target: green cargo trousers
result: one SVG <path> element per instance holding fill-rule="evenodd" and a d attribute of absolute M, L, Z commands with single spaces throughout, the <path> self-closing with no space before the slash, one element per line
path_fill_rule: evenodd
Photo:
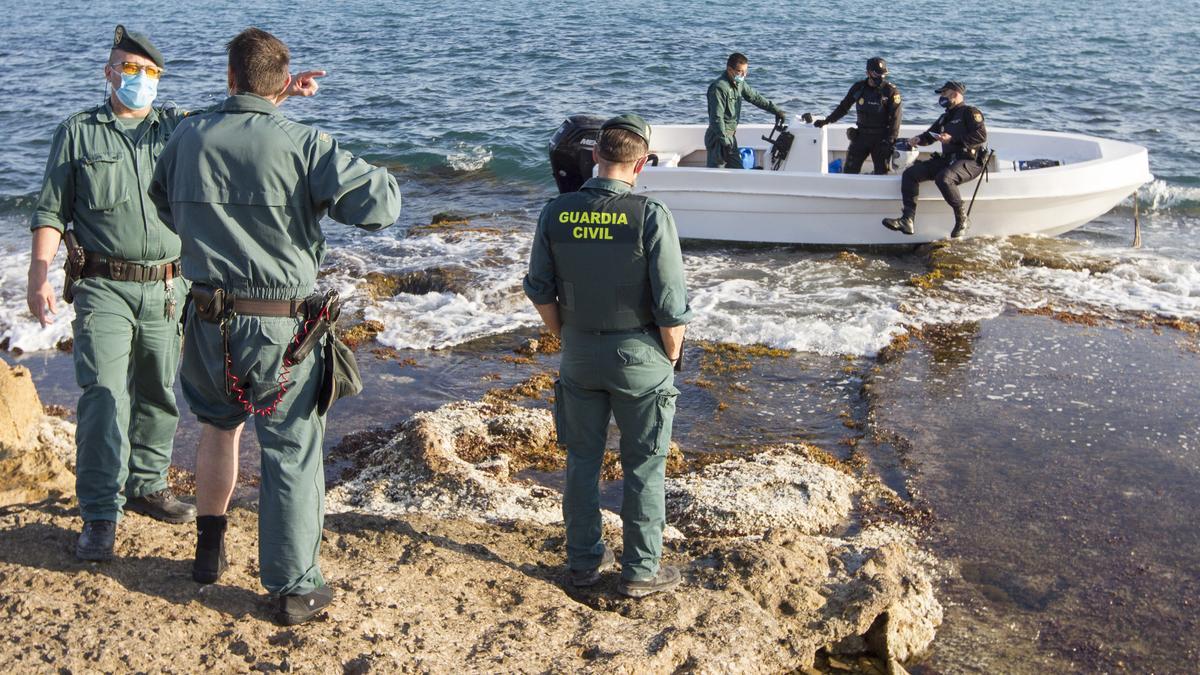
<path fill-rule="evenodd" d="M 261 449 L 261 480 L 259 490 L 259 569 L 261 585 L 275 595 L 303 594 L 325 585 L 318 561 L 323 524 L 325 490 L 322 449 L 326 421 L 315 409 L 322 375 L 323 351 L 319 346 L 302 362 L 291 368 L 286 392 L 271 415 L 255 415 L 254 426 Z M 189 407 L 202 423 L 230 430 L 246 421 L 250 414 L 226 392 L 224 351 L 220 326 L 196 318 L 194 307 L 189 306 L 181 372 L 182 390 Z M 299 328 L 298 319 L 236 315 L 229 322 L 232 371 L 246 388 L 246 398 L 260 409 L 276 399 L 284 352 Z"/>
<path fill-rule="evenodd" d="M 167 488 L 167 476 L 179 414 L 172 385 L 179 362 L 181 331 L 178 312 L 173 319 L 166 315 L 167 286 L 162 282 L 130 282 L 93 277 L 78 281 L 74 287 L 73 355 L 77 383 L 83 390 L 77 406 L 77 495 L 83 520 L 119 521 L 126 498 L 135 498 Z M 184 279 L 174 281 L 176 306 L 181 309 L 186 291 Z"/>
<path fill-rule="evenodd" d="M 556 386 L 555 419 L 559 442 L 567 447 L 567 464 L 563 506 L 569 568 L 583 570 L 599 566 L 604 549 L 599 498 L 599 481 L 610 418 L 614 417 L 620 432 L 620 457 L 624 475 L 621 514 L 623 525 L 622 577 L 631 580 L 649 580 L 657 574 L 662 551 L 662 535 L 665 524 L 665 465 L 678 391 L 673 385 L 673 369 L 655 329 L 617 334 L 596 334 L 564 327 L 560 379 Z"/>

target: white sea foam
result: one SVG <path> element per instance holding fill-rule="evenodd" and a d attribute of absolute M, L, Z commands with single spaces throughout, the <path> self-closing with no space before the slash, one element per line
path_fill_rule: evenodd
<path fill-rule="evenodd" d="M 483 146 L 471 145 L 459 142 L 455 151 L 448 154 L 446 160 L 447 164 L 454 170 L 466 172 L 479 170 L 486 166 L 493 158 L 493 154 L 491 150 Z"/>
<path fill-rule="evenodd" d="M 50 282 L 56 293 L 55 302 L 57 313 L 49 325 L 43 328 L 29 312 L 26 301 L 27 275 L 30 257 L 27 242 L 23 248 L 14 242 L 0 242 L 0 250 L 6 263 L 0 267 L 0 343 L 7 341 L 9 349 L 27 352 L 52 349 L 65 339 L 71 337 L 71 323 L 74 318 L 74 308 L 61 300 L 62 283 L 65 275 L 62 269 L 63 256 L 61 252 L 51 265 Z"/>
<path fill-rule="evenodd" d="M 1139 199 L 1152 210 L 1169 210 L 1183 204 L 1188 204 L 1194 207 L 1200 203 L 1200 187 L 1195 187 L 1172 185 L 1161 179 L 1157 179 L 1146 185 L 1142 186 L 1139 191 Z M 1125 201 L 1132 206 L 1132 197 Z"/>
<path fill-rule="evenodd" d="M 1180 246 L 1190 238 L 1191 219 L 1159 214 L 1146 223 L 1147 247 L 1139 250 L 1093 243 L 1109 241 L 1125 225 L 1114 219 L 1094 226 L 1099 236 L 1062 242 L 1046 249 L 1065 263 L 1054 267 L 1022 264 L 1025 243 L 1018 240 L 969 240 L 963 247 L 972 271 L 925 291 L 908 283 L 909 276 L 926 271 L 915 257 L 841 256 L 782 248 L 687 248 L 685 262 L 694 317 L 689 334 L 700 339 L 770 346 L 824 354 L 872 355 L 909 326 L 986 319 L 1010 308 L 1054 307 L 1112 314 L 1147 312 L 1169 317 L 1200 319 L 1200 261 Z M 444 348 L 539 323 L 520 287 L 529 251 L 530 232 L 507 216 L 480 216 L 471 224 L 497 228 L 497 232 L 434 232 L 398 238 L 382 235 L 355 237 L 332 248 L 321 286 L 337 288 L 348 301 L 346 314 L 384 323 L 379 342 L 395 348 Z M 71 308 L 65 305 L 55 323 L 43 330 L 28 316 L 24 297 L 27 244 L 0 243 L 10 263 L 0 271 L 0 337 L 24 352 L 50 348 L 70 334 Z M 403 293 L 376 301 L 366 293 L 363 279 L 368 271 L 400 273 L 446 267 L 466 269 L 466 279 L 453 287 L 424 294 Z M 51 284 L 61 290 L 62 272 L 55 264 Z"/>

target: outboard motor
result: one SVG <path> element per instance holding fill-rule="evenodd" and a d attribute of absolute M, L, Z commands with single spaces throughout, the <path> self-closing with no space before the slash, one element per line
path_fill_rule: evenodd
<path fill-rule="evenodd" d="M 560 193 L 577 192 L 587 180 L 592 177 L 595 164 L 592 157 L 592 151 L 598 139 L 601 127 L 606 118 L 593 115 L 579 114 L 570 117 L 562 123 L 549 142 L 548 149 L 551 167 Z"/>
<path fill-rule="evenodd" d="M 893 173 L 899 173 L 903 171 L 914 163 L 919 155 L 919 151 L 916 147 L 911 147 L 906 140 L 899 140 L 895 144 L 890 163 L 891 169 Z"/>

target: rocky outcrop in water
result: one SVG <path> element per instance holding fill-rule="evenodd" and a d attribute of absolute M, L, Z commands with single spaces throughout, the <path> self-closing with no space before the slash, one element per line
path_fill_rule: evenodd
<path fill-rule="evenodd" d="M 75 561 L 69 554 L 79 523 L 68 497 L 0 508 L 0 615 L 9 619 L 0 659 L 18 670 L 176 670 L 181 662 L 215 670 L 386 672 L 414 671 L 731 672 L 792 672 L 843 666 L 865 673 L 903 672 L 899 663 L 927 650 L 942 616 L 930 579 L 931 560 L 898 525 L 846 529 L 864 488 L 853 475 L 817 460 L 807 446 L 785 446 L 671 478 L 669 509 L 687 536 L 673 529 L 663 560 L 682 569 L 685 583 L 674 593 L 634 601 L 616 593 L 617 572 L 606 572 L 598 586 L 577 590 L 564 584 L 560 494 L 526 479 L 521 472 L 557 450 L 550 413 L 506 403 L 457 403 L 416 415 L 395 432 L 365 434 L 347 480 L 331 489 L 321 565 L 339 597 L 321 621 L 285 630 L 271 624 L 257 581 L 255 514 L 245 507 L 232 510 L 228 542 L 231 567 L 219 585 L 199 587 L 186 580 L 193 540 L 179 528 L 128 514 L 119 527 L 115 562 L 100 565 Z M 13 371 L 0 378 L 0 390 L 14 405 L 0 409 L 7 452 L 10 437 L 65 466 L 52 446 L 62 435 L 35 440 L 34 423 L 65 429 L 31 414 L 27 374 Z M 619 521 L 609 513 L 604 536 L 620 551 Z"/>
<path fill-rule="evenodd" d="M 926 651 L 941 620 L 941 608 L 933 594 L 929 559 L 903 529 L 891 525 L 870 526 L 849 537 L 820 536 L 846 525 L 862 485 L 848 473 L 813 460 L 803 446 L 785 446 L 755 455 L 711 465 L 697 472 L 668 480 L 669 521 L 683 531 L 668 541 L 667 561 L 684 569 L 686 583 L 679 591 L 658 601 L 628 605 L 634 624 L 600 613 L 579 625 L 569 621 L 574 645 L 597 655 L 574 663 L 559 656 L 548 662 L 567 668 L 673 670 L 682 666 L 701 670 L 770 672 L 812 666 L 819 650 L 832 655 L 881 654 L 899 662 Z M 329 492 L 330 508 L 336 511 L 394 515 L 411 514 L 499 523 L 526 520 L 549 527 L 561 523 L 560 494 L 515 475 L 511 468 L 552 448 L 556 440 L 550 413 L 508 404 L 457 403 L 416 416 L 376 449 L 360 455 L 358 473 Z M 611 587 L 598 595 L 585 594 L 585 603 L 600 610 L 625 601 L 611 599 Z M 607 541 L 620 546 L 619 518 L 606 513 Z"/>

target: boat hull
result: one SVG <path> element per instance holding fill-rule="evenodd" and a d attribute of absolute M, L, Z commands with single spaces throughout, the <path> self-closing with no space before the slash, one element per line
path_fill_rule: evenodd
<path fill-rule="evenodd" d="M 916 235 L 909 236 L 883 228 L 881 219 L 900 215 L 900 176 L 849 175 L 824 172 L 708 169 L 694 166 L 650 167 L 641 174 L 634 191 L 661 200 L 673 212 L 681 237 L 712 240 L 830 245 L 897 245 L 923 243 L 947 238 L 953 226 L 953 214 L 933 182 L 922 183 L 916 218 Z M 1012 154 L 1031 154 L 1041 148 L 1018 148 L 1040 139 L 1050 152 L 1077 155 L 1062 166 L 1022 171 L 1014 170 L 990 171 L 986 181 L 973 180 L 959 187 L 968 204 L 978 185 L 978 195 L 972 208 L 969 236 L 1058 235 L 1104 215 L 1151 178 L 1146 150 L 1140 146 L 1077 135 L 999 129 L 993 137 Z M 828 155 L 823 149 L 821 170 Z"/>

